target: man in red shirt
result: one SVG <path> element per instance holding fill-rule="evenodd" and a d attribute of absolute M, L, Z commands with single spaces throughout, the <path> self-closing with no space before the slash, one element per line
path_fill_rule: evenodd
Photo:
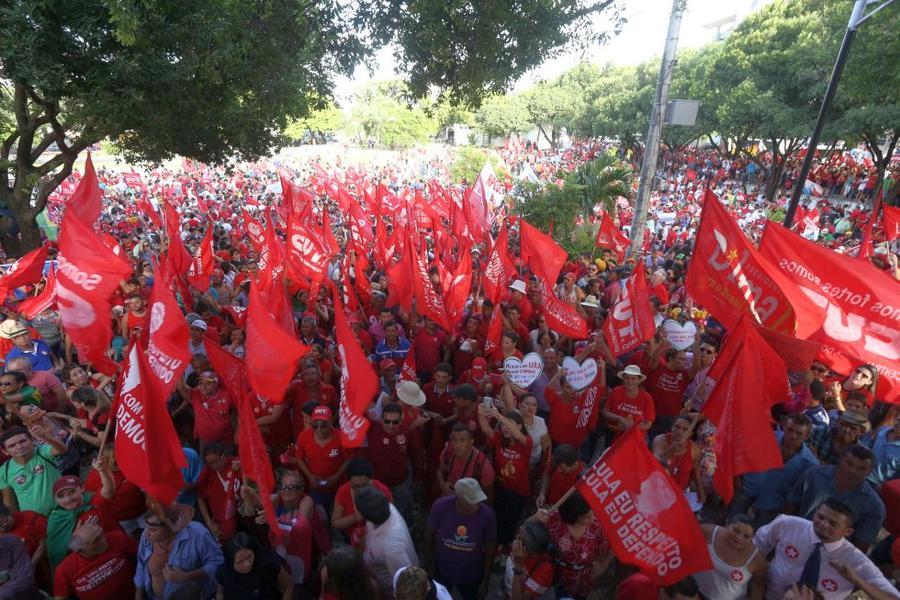
<path fill-rule="evenodd" d="M 97 525 L 89 523 L 78 527 L 71 537 L 69 546 L 73 551 L 56 568 L 54 576 L 53 593 L 56 598 L 69 598 L 74 597 L 80 600 L 101 600 L 130 598 L 134 596 L 135 557 L 137 553 L 137 541 L 123 532 L 105 532 Z"/>
<path fill-rule="evenodd" d="M 433 371 L 438 364 L 449 359 L 450 351 L 448 344 L 449 338 L 445 332 L 438 327 L 437 323 L 423 316 L 424 325 L 415 335 L 412 341 L 411 350 L 415 354 L 417 374 L 421 382 L 427 382 L 431 380 Z"/>
<path fill-rule="evenodd" d="M 347 457 L 341 445 L 340 437 L 334 430 L 332 425 L 333 413 L 327 406 L 319 406 L 313 411 L 311 428 L 302 431 L 298 437 L 296 452 L 297 465 L 307 479 L 310 494 L 316 503 L 322 506 L 330 513 L 335 493 L 344 475 L 348 462 Z"/>
<path fill-rule="evenodd" d="M 601 359 L 595 359 L 598 365 L 597 374 L 593 382 L 581 391 L 576 390 L 566 379 L 564 369 L 560 369 L 547 386 L 544 393 L 550 412 L 549 434 L 554 444 L 568 444 L 580 450 L 591 432 L 596 428 L 602 396 L 605 389 L 605 362 Z M 589 457 L 592 448 L 583 450 Z"/>
<path fill-rule="evenodd" d="M 689 383 L 686 371 L 686 353 L 670 346 L 666 340 L 655 349 L 650 358 L 650 370 L 645 387 L 654 400 L 654 406 L 657 417 L 656 424 L 657 433 L 668 433 L 675 418 L 683 409 L 685 391 Z M 660 354 L 664 349 L 665 355 L 665 362 L 660 361 Z"/>
<path fill-rule="evenodd" d="M 218 377 L 213 371 L 207 370 L 199 373 L 197 388 L 192 390 L 183 385 L 178 388 L 185 401 L 173 412 L 173 416 L 186 409 L 188 402 L 193 409 L 194 413 L 194 437 L 200 440 L 201 449 L 207 444 L 214 442 L 229 445 L 234 444 L 234 435 L 237 420 L 234 401 L 230 394 L 224 387 L 220 386 Z"/>
<path fill-rule="evenodd" d="M 623 385 L 612 388 L 602 413 L 608 424 L 616 433 L 616 437 L 640 420 L 640 429 L 647 431 L 651 427 L 656 417 L 652 396 L 638 386 L 647 378 L 637 365 L 629 365 L 622 371 L 618 372 L 618 377 L 623 381 Z"/>
<path fill-rule="evenodd" d="M 413 488 L 412 483 L 413 466 L 411 460 L 410 438 L 408 428 L 402 424 L 402 409 L 399 404 L 391 402 L 383 405 L 381 421 L 373 421 L 367 434 L 366 456 L 373 466 L 374 478 L 383 483 L 391 490 L 396 508 L 406 519 L 406 513 L 411 513 Z"/>
<path fill-rule="evenodd" d="M 348 481 L 341 486 L 336 493 L 331 522 L 333 528 L 345 531 L 351 545 L 362 548 L 366 529 L 365 520 L 357 511 L 354 501 L 354 496 L 358 490 L 369 487 L 374 487 L 382 492 L 389 502 L 393 502 L 393 497 L 389 488 L 383 483 L 374 478 L 374 471 L 372 463 L 364 458 L 355 458 L 348 461 L 347 471 Z"/>
<path fill-rule="evenodd" d="M 513 331 L 517 333 L 518 337 L 516 344 L 518 350 L 523 353 L 527 351 L 530 340 L 530 334 L 529 330 L 521 321 L 521 311 L 518 305 L 512 304 L 507 307 L 505 318 L 505 329 Z"/>
<path fill-rule="evenodd" d="M 46 542 L 47 530 L 47 520 L 45 516 L 33 511 L 22 511 L 12 512 L 0 501 L 0 535 L 14 535 L 22 540 L 33 564 L 38 561 L 38 553 L 43 554 Z"/>
<path fill-rule="evenodd" d="M 322 381 L 320 366 L 314 362 L 305 361 L 300 374 L 300 379 L 296 379 L 290 383 L 285 394 L 285 404 L 290 406 L 293 415 L 292 424 L 295 437 L 303 431 L 302 416 L 302 407 L 306 402 L 314 400 L 333 411 L 337 409 L 338 401 L 338 394 L 334 387 Z"/>
<path fill-rule="evenodd" d="M 203 453 L 204 467 L 200 474 L 196 487 L 198 509 L 208 529 L 219 542 L 227 542 L 237 533 L 237 509 L 241 480 L 241 470 L 239 461 L 230 456 L 225 446 L 214 443 L 206 446 Z"/>

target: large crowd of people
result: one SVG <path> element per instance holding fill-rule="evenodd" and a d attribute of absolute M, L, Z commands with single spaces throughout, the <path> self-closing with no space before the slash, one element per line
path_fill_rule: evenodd
<path fill-rule="evenodd" d="M 469 201 L 464 186 L 450 185 L 447 156 L 411 151 L 390 164 L 350 165 L 338 158 L 294 164 L 272 161 L 243 166 L 230 173 L 191 163 L 141 174 L 99 171 L 104 204 L 95 229 L 132 267 L 111 300 L 109 358 L 122 366 L 132 346 L 144 350 L 155 320 L 149 305 L 154 286 L 168 285 L 159 272 L 177 230 L 187 251 L 196 253 L 211 233 L 215 256 L 208 286 L 175 285 L 190 358 L 164 402 L 184 454 L 183 485 L 174 504 L 162 503 L 123 474 L 114 443 L 123 376 L 103 373 L 81 356 L 54 301 L 35 314 L 21 307 L 53 283 L 54 247 L 41 277 L 6 292 L 0 327 L 0 599 L 54 598 L 403 600 L 507 598 L 838 599 L 860 591 L 872 598 L 900 598 L 900 433 L 896 408 L 876 391 L 879 373 L 871 363 L 838 373 L 819 357 L 790 372 L 791 394 L 772 408 L 768 422 L 784 466 L 736 477 L 730 503 L 715 490 L 716 430 L 700 413 L 715 384 L 707 379 L 728 334 L 723 325 L 687 294 L 685 279 L 707 187 L 714 189 L 737 222 L 755 240 L 772 210 L 783 208 L 796 165 L 788 166 L 775 202 L 766 201 L 761 173 L 753 163 L 691 148 L 663 157 L 643 252 L 624 260 L 609 248 L 566 259 L 554 281 L 544 281 L 520 251 L 521 223 L 496 218 L 483 233 L 454 231 L 455 215 L 431 214 L 419 233 L 433 291 L 448 303 L 442 324 L 421 308 L 393 295 L 394 238 L 380 239 L 401 229 L 400 198 L 443 196 L 444 208 Z M 280 270 L 291 323 L 284 328 L 309 350 L 295 366 L 283 398 L 256 398 L 253 411 L 277 485 L 267 498 L 244 472 L 237 448 L 245 416 L 208 354 L 216 344 L 243 362 L 259 347 L 249 343 L 245 315 L 255 278 L 274 261 L 260 253 L 248 220 L 273 231 L 276 245 L 287 236 L 281 176 L 308 190 L 311 222 L 330 230 L 337 246 L 323 277 L 344 286 L 347 321 L 379 384 L 363 416 L 370 422 L 362 444 L 349 447 L 342 440 L 345 353 L 338 352 L 336 304 L 326 285 Z M 588 497 L 572 489 L 583 472 L 631 428 L 639 428 L 651 453 L 688 500 L 704 535 L 711 568 L 665 584 L 621 559 Z M 864 157 L 854 150 L 819 159 L 811 178 L 826 191 L 816 202 L 806 200 L 797 225 L 804 236 L 843 253 L 855 254 L 864 243 L 876 182 Z M 511 175 L 496 186 L 493 214 L 502 217 L 519 176 L 549 181 L 610 149 L 599 142 L 579 142 L 555 153 L 517 145 L 499 151 Z M 640 262 L 646 274 L 655 330 L 641 346 L 617 356 L 601 334 L 604 322 Z M 576 340 L 549 318 L 545 288 L 585 322 L 588 335 Z M 877 225 L 870 231 L 871 263 L 899 281 L 896 252 Z M 337 184 L 370 213 L 375 195 L 379 206 L 362 245 L 354 237 L 354 217 L 335 193 Z M 488 277 L 492 247 L 507 235 L 510 271 L 492 303 Z M 471 259 L 471 283 L 457 313 L 449 311 L 457 266 Z M 80 180 L 74 176 L 51 202 L 50 215 L 65 225 L 66 200 Z M 665 334 L 665 323 L 692 324 L 696 334 L 686 345 Z M 527 386 L 510 369 L 529 360 L 540 364 Z M 621 198 L 615 224 L 627 232 L 633 208 Z M 598 366 L 586 381 L 575 369 L 587 361 Z M 409 208 L 405 228 L 414 227 L 415 209 Z M 900 171 L 887 171 L 885 191 Z"/>

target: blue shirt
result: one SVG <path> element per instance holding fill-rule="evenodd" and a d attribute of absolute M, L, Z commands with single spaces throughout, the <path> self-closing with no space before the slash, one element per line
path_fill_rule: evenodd
<path fill-rule="evenodd" d="M 27 357 L 32 361 L 32 371 L 53 371 L 54 369 L 51 350 L 46 343 L 40 340 L 33 340 L 33 345 L 32 349 L 26 352 L 21 350 L 15 346 L 9 351 L 5 359 L 7 365 L 11 359 L 21 357 Z"/>
<path fill-rule="evenodd" d="M 202 597 L 207 598 L 213 596 L 216 590 L 215 572 L 224 562 L 223 554 L 219 545 L 205 526 L 193 521 L 176 534 L 166 562 L 168 566 L 186 571 L 190 571 L 200 568 L 205 572 L 207 578 L 204 584 Z M 145 529 L 139 542 L 136 571 L 134 578 L 135 586 L 144 589 L 145 596 L 148 600 L 158 598 L 153 594 L 152 579 L 147 567 L 153 551 L 153 545 Z M 163 598 L 168 598 L 183 584 L 165 582 Z"/>
<path fill-rule="evenodd" d="M 900 436 L 892 440 L 888 438 L 896 428 L 890 427 L 883 427 L 876 435 L 872 448 L 875 455 L 875 465 L 868 479 L 873 485 L 880 486 L 887 481 L 900 477 Z"/>
<path fill-rule="evenodd" d="M 183 452 L 187 461 L 187 466 L 181 469 L 183 478 L 186 485 L 195 484 L 198 480 L 203 467 L 203 462 L 197 452 L 191 448 L 183 448 Z M 176 500 L 177 503 L 193 506 L 196 504 L 196 492 L 193 490 L 182 490 L 179 494 Z"/>
<path fill-rule="evenodd" d="M 783 467 L 762 472 L 754 473 L 748 473 L 743 476 L 743 493 L 751 497 L 756 497 L 755 507 L 759 510 L 771 511 L 783 509 L 787 501 L 788 494 L 795 483 L 809 468 L 818 465 L 818 461 L 808 446 L 804 443 L 799 451 L 784 463 Z M 776 431 L 775 436 L 780 449 L 784 432 Z"/>
<path fill-rule="evenodd" d="M 389 348 L 384 340 L 378 343 L 373 353 L 372 358 L 377 366 L 380 361 L 386 359 L 392 359 L 400 364 L 405 360 L 406 356 L 410 349 L 411 345 L 407 338 L 400 337 L 396 348 Z"/>
<path fill-rule="evenodd" d="M 815 511 L 822 502 L 831 498 L 841 501 L 852 509 L 856 517 L 851 541 L 873 544 L 886 516 L 886 509 L 874 488 L 864 480 L 858 487 L 839 494 L 835 487 L 834 478 L 837 465 L 823 465 L 808 470 L 796 483 L 789 494 L 788 501 L 797 506 L 797 515 L 811 520 Z"/>

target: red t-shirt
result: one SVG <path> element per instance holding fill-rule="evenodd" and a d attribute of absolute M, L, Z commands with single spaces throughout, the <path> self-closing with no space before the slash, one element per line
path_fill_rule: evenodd
<path fill-rule="evenodd" d="M 351 485 L 349 481 L 340 486 L 335 496 L 335 506 L 342 506 L 344 513 L 344 517 L 356 513 L 355 505 L 353 499 Z M 355 524 L 346 530 L 348 536 L 352 545 L 360 548 L 365 532 L 365 521 Z M 371 482 L 372 487 L 378 489 L 385 495 L 389 502 L 393 502 L 393 497 L 389 488 L 378 480 L 374 479 Z"/>
<path fill-rule="evenodd" d="M 488 439 L 488 444 L 494 448 L 494 462 L 500 481 L 505 489 L 525 497 L 530 497 L 531 493 L 529 471 L 529 462 L 533 441 L 530 436 L 526 436 L 526 443 L 513 442 L 505 445 L 502 432 L 495 430 L 493 436 Z"/>
<path fill-rule="evenodd" d="M 478 480 L 482 488 L 486 489 L 494 484 L 495 477 L 495 470 L 485 455 L 474 447 L 471 453 L 467 459 L 456 458 L 451 447 L 448 443 L 440 457 L 440 467 L 444 474 L 444 480 L 453 483 L 462 478 L 470 477 Z"/>
<path fill-rule="evenodd" d="M 294 380 L 289 385 L 285 394 L 285 403 L 291 408 L 292 414 L 292 424 L 294 435 L 299 435 L 303 430 L 302 408 L 304 404 L 311 400 L 316 400 L 319 404 L 327 406 L 335 413 L 338 408 L 338 395 L 336 389 L 332 386 L 320 381 L 318 394 L 311 395 L 310 391 L 301 380 Z"/>
<path fill-rule="evenodd" d="M 636 573 L 623 580 L 616 589 L 616 597 L 621 600 L 657 600 L 659 596 L 659 587 L 648 577 L 641 573 Z"/>
<path fill-rule="evenodd" d="M 106 536 L 108 547 L 106 551 L 96 556 L 88 558 L 77 552 L 72 552 L 57 566 L 54 577 L 53 594 L 59 597 L 71 597 L 76 596 L 81 600 L 107 600 L 111 598 L 131 598 L 134 594 L 135 557 L 137 552 L 137 541 L 123 532 L 107 532 Z"/>
<path fill-rule="evenodd" d="M 443 355 L 443 347 L 448 335 L 440 329 L 436 329 L 434 333 L 430 333 L 423 327 L 414 337 L 412 341 L 412 350 L 415 356 L 417 370 L 422 371 L 431 372 L 442 361 Z"/>
<path fill-rule="evenodd" d="M 548 462 L 547 472 L 549 476 L 548 486 L 545 503 L 551 505 L 555 504 L 570 488 L 574 486 L 585 467 L 584 463 L 578 460 L 578 468 L 570 472 L 564 472 L 557 466 L 553 466 L 552 461 Z"/>
<path fill-rule="evenodd" d="M 144 493 L 138 486 L 127 480 L 122 472 L 118 470 L 112 472 L 115 483 L 115 494 L 110 503 L 116 518 L 119 522 L 137 518 L 146 512 L 146 498 Z M 99 495 L 102 487 L 102 481 L 97 470 L 92 470 L 85 479 L 84 489 Z"/>
<path fill-rule="evenodd" d="M 618 386 L 611 389 L 605 410 L 622 417 L 630 417 L 636 421 L 639 417 L 644 420 L 652 423 L 656 418 L 654 405 L 652 397 L 644 390 L 639 389 L 636 398 L 627 398 L 624 386 Z M 618 429 L 620 424 L 616 423 L 610 423 L 610 427 L 614 429 Z"/>
<path fill-rule="evenodd" d="M 367 435 L 367 441 L 366 456 L 373 465 L 375 478 L 391 487 L 401 484 L 408 476 L 411 462 L 410 455 L 410 441 L 408 433 L 405 427 L 399 427 L 397 431 L 391 434 L 386 432 L 382 423 L 373 421 Z"/>
<path fill-rule="evenodd" d="M 646 390 L 650 393 L 654 401 L 656 414 L 664 416 L 678 416 L 684 404 L 684 393 L 689 383 L 685 371 L 676 371 L 670 368 L 665 363 L 660 363 L 658 367 L 649 373 L 645 386 Z"/>
<path fill-rule="evenodd" d="M 260 426 L 262 431 L 263 437 L 266 441 L 269 447 L 279 451 L 289 445 L 293 440 L 292 425 L 289 411 L 285 410 L 281 415 L 274 423 L 264 426 Z M 249 394 L 254 415 L 257 419 L 271 415 L 274 409 L 274 405 L 266 399 L 256 394 Z"/>
<path fill-rule="evenodd" d="M 205 396 L 198 390 L 192 390 L 190 400 L 194 413 L 194 436 L 206 443 L 215 442 L 230 444 L 234 442 L 234 430 L 231 420 L 231 414 L 234 404 L 230 394 L 224 388 L 220 388 L 211 396 Z"/>
<path fill-rule="evenodd" d="M 435 382 L 432 381 L 423 385 L 422 390 L 426 398 L 426 402 L 424 406 L 426 410 L 440 414 L 442 417 L 447 418 L 453 414 L 455 407 L 454 399 L 450 392 L 452 388 L 449 384 L 443 392 L 437 392 L 435 388 Z"/>
<path fill-rule="evenodd" d="M 569 444 L 578 449 L 596 426 L 598 419 L 602 389 L 593 383 L 590 387 L 578 393 L 573 401 L 567 403 L 556 390 L 548 386 L 545 390 L 545 398 L 550 410 L 549 434 L 554 444 Z"/>
<path fill-rule="evenodd" d="M 198 479 L 196 490 L 198 497 L 205 499 L 212 517 L 221 530 L 224 540 L 230 539 L 237 532 L 237 514 L 238 496 L 241 484 L 241 469 L 232 469 L 230 465 L 220 473 L 204 466 Z"/>
<path fill-rule="evenodd" d="M 322 446 L 314 437 L 314 429 L 307 429 L 299 434 L 296 449 L 296 459 L 305 461 L 311 473 L 321 479 L 325 479 L 337 473 L 345 461 L 346 457 L 341 445 L 339 432 L 333 431 L 330 440 Z"/>
<path fill-rule="evenodd" d="M 6 533 L 19 537 L 24 543 L 29 556 L 33 554 L 42 540 L 46 538 L 47 534 L 47 518 L 39 513 L 32 511 L 11 512 L 14 522 L 14 527 Z"/>

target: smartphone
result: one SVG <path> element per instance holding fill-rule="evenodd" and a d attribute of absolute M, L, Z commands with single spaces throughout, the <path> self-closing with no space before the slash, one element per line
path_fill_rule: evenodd
<path fill-rule="evenodd" d="M 482 403 L 485 408 L 493 408 L 493 398 L 488 396 L 484 396 L 482 400 Z"/>

